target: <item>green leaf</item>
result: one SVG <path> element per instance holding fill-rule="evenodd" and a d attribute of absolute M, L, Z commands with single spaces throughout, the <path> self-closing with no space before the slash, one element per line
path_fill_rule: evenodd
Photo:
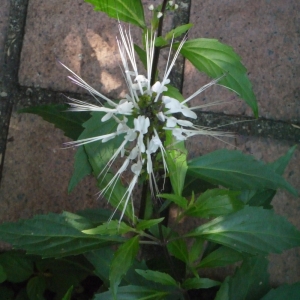
<path fill-rule="evenodd" d="M 184 33 L 185 33 L 191 28 L 194 26 L 193 24 L 189 23 L 190 24 L 185 24 L 177 27 L 166 34 L 165 39 L 165 40 L 169 40 L 173 38 L 173 37 L 176 38 L 180 36 Z"/>
<path fill-rule="evenodd" d="M 67 212 L 63 212 L 62 215 L 65 219 L 64 219 L 66 223 L 67 223 L 72 227 L 80 231 L 93 227 L 92 223 L 90 221 L 83 217 L 73 213 Z"/>
<path fill-rule="evenodd" d="M 117 221 L 115 220 L 111 220 L 111 221 L 91 229 L 81 231 L 86 234 L 97 235 L 95 234 L 104 235 L 121 235 L 131 231 L 134 231 L 134 229 L 126 224 L 127 223 Z"/>
<path fill-rule="evenodd" d="M 146 26 L 145 23 L 143 6 L 141 0 L 125 0 L 127 1 L 121 0 L 86 0 L 84 1 L 90 3 L 94 6 L 94 10 L 99 11 L 106 13 L 109 17 L 117 19 L 117 20 L 133 24 L 143 28 Z"/>
<path fill-rule="evenodd" d="M 160 218 L 158 219 L 144 220 L 140 220 L 138 224 L 136 225 L 136 229 L 139 230 L 144 230 L 150 228 L 155 225 L 156 225 L 160 223 L 164 220 L 164 218 Z"/>
<path fill-rule="evenodd" d="M 226 76 L 219 81 L 219 84 L 235 91 L 252 109 L 255 116 L 258 117 L 258 110 L 256 98 L 253 92 L 251 83 L 247 76 L 247 69 L 241 64 L 241 59 L 234 51 L 232 47 L 225 45 L 214 39 L 210 39 L 200 38 L 201 39 L 188 40 L 183 46 L 180 52 L 186 58 L 200 71 L 206 73 L 209 77 L 216 78 L 226 74 Z M 172 45 L 177 48 L 179 44 Z"/>
<path fill-rule="evenodd" d="M 181 196 L 185 180 L 185 177 L 187 169 L 187 151 L 183 142 L 180 142 L 173 145 L 173 139 L 171 131 L 167 131 L 166 134 L 166 161 L 168 168 L 169 172 L 169 176 L 174 194 Z"/>
<path fill-rule="evenodd" d="M 7 300 L 15 300 L 14 293 L 14 291 L 12 289 L 5 286 L 0 286 L 0 299 Z M 23 298 L 21 299 L 19 300 L 26 300 Z"/>
<path fill-rule="evenodd" d="M 11 282 L 17 283 L 22 282 L 28 279 L 32 275 L 34 271 L 34 267 L 33 263 L 30 258 L 21 253 L 13 251 L 11 251 L 0 254 L 0 263 L 6 275 L 6 279 Z"/>
<path fill-rule="evenodd" d="M 219 267 L 229 265 L 239 261 L 243 260 L 244 256 L 241 253 L 237 251 L 227 247 L 222 246 L 212 252 L 202 259 L 200 263 L 197 265 L 197 269 L 198 268 Z"/>
<path fill-rule="evenodd" d="M 283 217 L 276 215 L 273 211 L 265 210 L 260 207 L 246 207 L 234 213 L 225 216 L 219 217 L 195 229 L 186 235 L 186 237 L 201 237 L 208 240 L 228 247 L 238 251 L 241 251 L 252 254 L 263 253 L 279 253 L 286 249 L 292 248 L 300 245 L 300 232 Z"/>
<path fill-rule="evenodd" d="M 169 242 L 167 245 L 167 248 L 170 253 L 177 258 L 186 263 L 189 261 L 189 255 L 186 243 L 183 239 L 180 239 Z"/>
<path fill-rule="evenodd" d="M 43 294 L 46 288 L 46 284 L 45 279 L 43 276 L 35 276 L 28 281 L 27 286 L 27 292 L 29 299 L 34 300 L 44 300 Z"/>
<path fill-rule="evenodd" d="M 163 92 L 164 97 L 165 96 L 168 96 L 172 98 L 174 98 L 181 102 L 185 100 L 185 99 L 181 93 L 180 93 L 178 89 L 169 84 L 165 86 L 169 89 L 168 90 Z"/>
<path fill-rule="evenodd" d="M 168 274 L 172 277 L 173 271 L 171 265 L 176 266 L 176 270 L 179 275 L 184 278 L 185 277 L 186 269 L 186 264 L 184 263 L 180 260 L 173 256 L 170 256 L 170 262 L 169 262 L 165 259 L 162 258 L 162 256 L 155 256 L 154 258 L 147 260 L 147 265 L 149 269 L 157 271 Z M 172 288 L 175 288 L 174 285 Z M 167 287 L 171 288 L 171 286 Z"/>
<path fill-rule="evenodd" d="M 198 178 L 197 178 L 191 174 L 190 173 L 189 169 L 188 168 L 186 175 L 184 186 L 184 188 L 182 194 L 184 197 L 188 197 L 192 195 L 192 193 L 197 194 L 205 192 L 206 190 L 215 188 L 218 187 L 214 185 Z"/>
<path fill-rule="evenodd" d="M 268 261 L 265 257 L 251 257 L 244 261 L 240 268 L 238 268 L 235 274 L 232 278 L 228 277 L 224 283 L 226 288 L 224 289 L 222 284 L 221 288 L 216 297 L 215 300 L 221 300 L 225 299 L 236 300 L 248 300 L 259 299 L 268 291 L 269 287 L 269 274 L 267 273 Z"/>
<path fill-rule="evenodd" d="M 239 198 L 246 204 L 250 206 L 260 206 L 266 209 L 271 209 L 274 207 L 270 204 L 272 200 L 276 194 L 277 191 L 269 189 L 261 189 L 259 190 L 246 190 L 242 191 Z"/>
<path fill-rule="evenodd" d="M 94 226 L 100 225 L 108 221 L 111 217 L 112 213 L 110 209 L 97 208 L 93 208 L 91 209 L 87 209 L 80 211 L 79 210 L 76 214 L 83 217 L 89 222 Z M 116 214 L 113 218 L 112 216 L 112 220 L 117 219 L 119 219 L 119 216 L 117 215 Z"/>
<path fill-rule="evenodd" d="M 159 38 L 158 36 L 155 40 L 155 47 L 162 47 L 168 45 L 168 43 L 161 35 Z"/>
<path fill-rule="evenodd" d="M 73 290 L 73 286 L 71 286 L 66 293 L 62 299 L 63 300 L 71 300 Z"/>
<path fill-rule="evenodd" d="M 182 287 L 187 290 L 196 289 L 204 289 L 209 288 L 220 285 L 220 282 L 216 281 L 206 278 L 189 278 L 183 282 Z"/>
<path fill-rule="evenodd" d="M 162 284 L 162 285 L 173 286 L 177 286 L 177 284 L 175 280 L 169 275 L 165 273 L 156 271 L 146 270 L 141 270 L 137 269 L 136 272 L 143 277 L 148 280 L 151 281 Z"/>
<path fill-rule="evenodd" d="M 243 202 L 236 197 L 240 194 L 240 192 L 230 191 L 229 190 L 213 189 L 214 190 L 209 190 L 203 193 L 194 203 L 185 213 L 190 216 L 206 218 L 215 217 L 228 214 L 239 210 L 243 208 L 244 206 Z"/>
<path fill-rule="evenodd" d="M 280 158 L 273 162 L 269 164 L 276 173 L 280 175 L 283 175 L 284 172 L 291 159 L 292 158 L 297 147 L 297 145 L 295 145 L 288 150 L 286 154 L 280 157 Z"/>
<path fill-rule="evenodd" d="M 28 253 L 40 255 L 43 257 L 61 257 L 69 255 L 74 255 L 83 253 L 87 251 L 98 249 L 104 246 L 122 242 L 124 239 L 117 236 L 93 236 L 84 234 L 79 230 L 73 227 L 65 216 L 51 213 L 47 215 L 36 215 L 34 218 L 26 220 L 21 220 L 15 223 L 4 223 L 0 225 L 0 239 L 11 244 L 16 248 L 26 250 Z"/>
<path fill-rule="evenodd" d="M 281 300 L 285 299 L 292 300 L 297 300 L 299 299 L 300 291 L 300 282 L 298 282 L 291 285 L 287 285 L 287 284 L 281 286 L 275 289 L 270 290 L 265 296 L 260 299 L 262 300 Z"/>
<path fill-rule="evenodd" d="M 127 286 L 123 286 L 118 288 L 118 299 L 121 300 L 154 300 L 167 299 L 165 298 L 169 293 L 165 291 L 159 291 L 142 286 L 129 285 Z M 103 293 L 95 295 L 94 300 L 114 300 L 114 298 L 111 292 L 112 291 L 108 291 Z"/>
<path fill-rule="evenodd" d="M 188 204 L 188 203 L 187 199 L 181 196 L 173 194 L 160 194 L 156 196 L 166 199 L 167 199 L 173 202 L 180 207 L 186 209 Z"/>
<path fill-rule="evenodd" d="M 262 206 L 263 208 L 270 209 L 272 208 L 271 202 L 274 197 L 276 193 L 276 191 L 268 189 L 265 189 L 261 190 L 254 190 L 248 191 L 250 190 L 243 191 L 240 197 L 244 203 L 245 203 L 251 206 Z M 269 164 L 270 167 L 279 175 L 283 175 L 283 173 L 293 155 L 296 148 L 296 146 L 290 148 L 286 154 L 274 162 Z"/>
<path fill-rule="evenodd" d="M 88 275 L 92 275 L 93 271 L 93 266 L 89 263 L 85 257 L 80 255 L 81 256 L 74 256 L 58 259 L 40 259 L 36 261 L 36 267 L 40 274 L 45 274 L 45 278 L 47 279 L 47 289 L 52 291 L 56 293 L 56 299 L 62 299 L 71 286 L 78 286 Z"/>
<path fill-rule="evenodd" d="M 117 289 L 121 281 L 123 275 L 127 272 L 129 268 L 132 264 L 138 252 L 139 248 L 139 236 L 135 236 L 127 241 L 119 247 L 117 251 L 115 252 L 114 257 L 111 264 L 109 277 L 110 283 L 110 287 L 114 295 L 118 294 L 117 293 Z"/>
<path fill-rule="evenodd" d="M 193 243 L 188 253 L 189 255 L 189 263 L 191 264 L 197 260 L 199 259 L 201 252 L 202 254 L 204 244 L 204 240 L 200 238 L 195 238 Z"/>
<path fill-rule="evenodd" d="M 53 124 L 58 128 L 64 131 L 64 135 L 74 140 L 76 140 L 82 132 L 83 130 L 82 124 L 87 121 L 90 117 L 90 112 L 74 112 L 66 111 L 69 109 L 69 105 L 65 104 L 52 104 L 50 105 L 44 105 L 33 107 L 24 108 L 18 111 L 20 113 L 30 113 L 35 114 L 41 116 L 45 120 Z"/>
<path fill-rule="evenodd" d="M 101 279 L 106 287 L 109 287 L 109 271 L 112 259 L 113 259 L 113 254 L 114 254 L 111 248 L 112 247 L 104 247 L 98 250 L 88 252 L 84 254 L 88 261 L 93 265 L 95 269 L 94 273 Z"/>
<path fill-rule="evenodd" d="M 2 265 L 0 263 L 0 283 L 4 282 L 7 278 L 6 272 L 5 271 Z"/>
<path fill-rule="evenodd" d="M 135 44 L 134 45 L 134 49 L 143 65 L 146 70 L 147 68 L 147 58 L 146 51 L 142 49 L 142 48 Z"/>
<path fill-rule="evenodd" d="M 85 177 L 92 174 L 92 168 L 89 162 L 84 146 L 79 146 L 76 152 L 74 159 L 74 170 L 68 186 L 68 193 L 72 193 L 71 192 L 80 181 Z"/>
<path fill-rule="evenodd" d="M 98 180 L 98 186 L 101 190 L 105 188 L 113 177 L 112 173 L 105 174 L 105 171 L 99 178 L 99 175 L 104 169 L 115 152 L 120 146 L 123 141 L 123 135 L 118 135 L 118 136 L 104 143 L 100 141 L 85 144 L 84 147 L 95 176 Z M 113 120 L 113 118 L 105 122 L 99 122 L 104 115 L 104 113 L 98 112 L 94 112 L 89 120 L 83 124 L 85 129 L 78 139 L 83 139 L 108 134 L 116 131 L 118 123 Z M 115 186 L 108 188 L 104 196 L 107 196 L 108 200 L 115 207 L 119 207 L 122 212 L 124 205 L 124 200 L 121 204 L 120 202 L 127 190 L 122 184 L 120 180 L 117 180 Z M 128 204 L 125 211 L 125 215 L 131 219 L 133 217 L 132 206 Z"/>
<path fill-rule="evenodd" d="M 252 156 L 246 155 L 238 151 L 222 149 L 194 159 L 188 162 L 188 167 L 190 174 L 212 183 L 222 185 L 226 187 L 239 190 L 248 189 L 264 189 L 266 188 L 276 190 L 282 187 L 294 195 L 297 195 L 297 191 L 271 168 L 271 167 L 259 161 L 255 160 Z"/>
<path fill-rule="evenodd" d="M 181 196 L 185 180 L 187 169 L 187 151 L 184 142 L 178 142 L 174 140 L 171 131 L 166 131 L 166 138 L 165 145 L 167 154 L 166 156 L 166 160 L 169 171 L 169 176 L 173 190 L 176 195 Z M 168 90 L 163 93 L 165 95 L 176 99 L 180 102 L 184 100 L 182 95 L 177 88 L 170 85 L 167 85 Z"/>

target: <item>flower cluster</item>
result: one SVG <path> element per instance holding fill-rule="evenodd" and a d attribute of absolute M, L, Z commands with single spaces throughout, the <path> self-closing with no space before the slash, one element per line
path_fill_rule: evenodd
<path fill-rule="evenodd" d="M 131 168 L 132 177 L 126 193 L 120 201 L 125 201 L 124 208 L 127 205 L 139 177 L 143 172 L 147 172 L 152 194 L 158 193 L 153 162 L 158 153 L 160 152 L 165 175 L 168 171 L 166 159 L 166 150 L 164 144 L 167 130 L 171 132 L 175 143 L 183 141 L 192 136 L 205 134 L 210 136 L 223 135 L 225 133 L 212 131 L 206 128 L 199 128 L 191 122 L 197 118 L 194 108 L 187 107 L 188 102 L 210 86 L 216 83 L 219 79 L 214 80 L 199 89 L 192 95 L 181 102 L 176 99 L 166 95 L 170 81 L 169 76 L 177 58 L 186 40 L 186 36 L 179 45 L 172 59 L 170 50 L 167 64 L 162 79 L 151 85 L 151 76 L 155 46 L 155 34 L 147 32 L 145 38 L 146 44 L 147 70 L 146 75 L 139 74 L 134 51 L 134 46 L 131 35 L 119 25 L 120 37 L 117 41 L 124 72 L 124 76 L 128 89 L 128 94 L 122 99 L 117 102 L 111 100 L 90 86 L 70 69 L 64 65 L 73 75 L 68 77 L 76 84 L 86 89 L 99 101 L 99 105 L 90 104 L 79 100 L 71 99 L 70 110 L 75 111 L 96 111 L 105 113 L 100 122 L 105 122 L 112 118 L 117 124 L 116 132 L 67 143 L 77 146 L 96 141 L 102 141 L 102 143 L 121 135 L 123 136 L 123 141 L 120 146 L 115 152 L 100 175 L 104 176 L 117 157 L 123 157 L 123 163 L 106 187 L 101 193 L 104 194 L 119 178 L 123 172 Z M 103 106 L 100 99 L 105 102 Z"/>

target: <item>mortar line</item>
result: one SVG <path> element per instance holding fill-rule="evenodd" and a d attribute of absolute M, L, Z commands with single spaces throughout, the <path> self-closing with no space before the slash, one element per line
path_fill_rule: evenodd
<path fill-rule="evenodd" d="M 1 185 L 2 174 L 4 163 L 8 132 L 11 115 L 14 103 L 14 95 L 19 86 L 18 81 L 18 74 L 20 63 L 21 52 L 25 31 L 26 15 L 27 17 L 28 0 L 11 0 L 10 3 L 9 20 L 6 37 L 4 51 L 3 73 L 2 77 L 3 91 L 6 92 L 7 96 L 0 100 L 1 104 L 0 109 L 1 109 L 2 121 L 0 124 L 0 131 L 1 135 L 0 142 L 0 183 Z"/>

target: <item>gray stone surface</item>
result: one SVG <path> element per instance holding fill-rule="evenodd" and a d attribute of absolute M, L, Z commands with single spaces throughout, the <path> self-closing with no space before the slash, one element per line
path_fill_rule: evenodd
<path fill-rule="evenodd" d="M 67 192 L 68 185 L 73 169 L 73 163 L 74 149 L 64 149 L 63 143 L 68 140 L 59 129 L 55 128 L 52 124 L 46 122 L 39 117 L 29 114 L 21 114 L 13 113 L 11 119 L 7 145 L 6 156 L 3 173 L 3 177 L 0 190 L 0 221 L 15 221 L 21 218 L 24 219 L 32 217 L 35 214 L 44 214 L 50 212 L 62 212 L 63 210 L 74 211 L 91 207 L 106 206 L 106 201 L 99 200 L 96 194 L 98 191 L 94 178 L 88 178 L 81 183 L 69 196 Z"/>
<path fill-rule="evenodd" d="M 5 41 L 9 18 L 9 13 L 10 1 L 8 0 L 3 0 L 1 1 L 0 20 L 0 79 L 1 81 L 2 73 L 2 65 L 4 61 L 4 49 Z M 0 96 L 0 101 L 1 99 L 1 94 Z M 2 92 L 0 89 L 0 93 Z"/>
<path fill-rule="evenodd" d="M 110 97 L 119 97 L 124 94 L 126 87 L 120 68 L 121 63 L 116 38 L 118 34 L 117 21 L 97 12 L 93 11 L 93 6 L 80 0 L 66 1 L 55 0 L 51 1 L 41 0 L 31 0 L 29 3 L 25 34 L 19 73 L 19 81 L 21 85 L 47 88 L 55 90 L 83 92 L 76 86 L 71 84 L 67 77 L 69 73 L 55 61 L 58 59 L 89 83 L 93 87 Z M 134 41 L 139 40 L 140 29 L 130 28 Z M 145 8 L 149 6 L 150 1 L 143 1 Z M 170 17 L 167 21 L 169 28 L 172 21 Z M 148 16 L 150 11 L 146 10 Z M 31 53 L 35 53 L 34 57 Z"/>
<path fill-rule="evenodd" d="M 300 41 L 300 35 L 299 31 L 300 23 L 299 13 L 300 9 L 300 2 L 296 0 L 278 0 L 268 1 L 254 0 L 250 1 L 244 0 L 239 1 L 231 0 L 222 1 L 216 0 L 209 0 L 199 1 L 193 0 L 192 5 L 190 22 L 195 25 L 189 34 L 189 38 L 203 37 L 217 39 L 221 42 L 231 45 L 241 57 L 243 63 L 246 67 L 256 96 L 259 104 L 259 115 L 263 117 L 278 120 L 292 121 L 300 122 L 300 89 L 299 85 L 300 67 L 299 45 Z M 194 103 L 201 104 L 217 100 L 229 101 L 229 103 L 209 110 L 220 111 L 229 114 L 242 114 L 251 115 L 250 109 L 241 101 L 230 92 L 221 87 L 216 87 L 202 94 Z M 203 84 L 209 82 L 208 78 L 200 74 L 187 62 L 185 72 L 184 94 L 188 95 L 192 93 Z"/>

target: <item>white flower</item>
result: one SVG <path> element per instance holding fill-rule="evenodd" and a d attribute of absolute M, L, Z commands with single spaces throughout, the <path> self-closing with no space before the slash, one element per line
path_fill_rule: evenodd
<path fill-rule="evenodd" d="M 157 17 L 158 19 L 162 17 L 163 15 L 163 13 L 162 12 L 158 12 Z"/>
<path fill-rule="evenodd" d="M 154 7 L 152 3 L 148 8 L 149 10 L 153 11 L 154 9 Z"/>
<path fill-rule="evenodd" d="M 208 128 L 200 128 L 191 122 L 197 118 L 196 113 L 186 105 L 190 100 L 212 85 L 217 83 L 223 76 L 212 81 L 198 90 L 192 95 L 181 102 L 176 99 L 164 94 L 168 91 L 169 76 L 186 38 L 180 43 L 173 58 L 171 60 L 171 50 L 169 53 L 168 62 L 162 78 L 151 86 L 151 77 L 154 53 L 155 33 L 146 33 L 145 38 L 147 65 L 147 74 L 139 74 L 134 53 L 134 45 L 130 33 L 123 30 L 122 26 L 119 24 L 120 37 L 117 41 L 123 68 L 123 73 L 128 89 L 128 95 L 119 101 L 113 101 L 91 87 L 77 75 L 63 64 L 73 75 L 69 77 L 73 82 L 89 91 L 98 101 L 97 105 L 87 103 L 70 97 L 70 111 L 96 111 L 105 113 L 98 125 L 111 119 L 118 124 L 116 131 L 93 137 L 67 143 L 70 146 L 78 146 L 97 141 L 104 143 L 119 136 L 123 136 L 123 140 L 103 169 L 99 176 L 105 176 L 117 157 L 123 157 L 125 161 L 101 193 L 105 195 L 109 188 L 113 188 L 122 173 L 130 168 L 132 176 L 125 194 L 118 204 L 124 203 L 121 219 L 124 214 L 126 206 L 131 198 L 132 192 L 141 174 L 147 172 L 150 185 L 152 195 L 159 193 L 156 183 L 156 172 L 153 168 L 153 160 L 160 151 L 165 175 L 168 171 L 166 160 L 166 150 L 164 146 L 167 131 L 171 131 L 174 138 L 174 143 L 179 142 L 196 135 L 225 136 L 224 132 L 216 132 Z M 181 114 L 190 120 L 181 119 Z M 101 100 L 105 102 L 105 106 L 101 105 Z"/>

